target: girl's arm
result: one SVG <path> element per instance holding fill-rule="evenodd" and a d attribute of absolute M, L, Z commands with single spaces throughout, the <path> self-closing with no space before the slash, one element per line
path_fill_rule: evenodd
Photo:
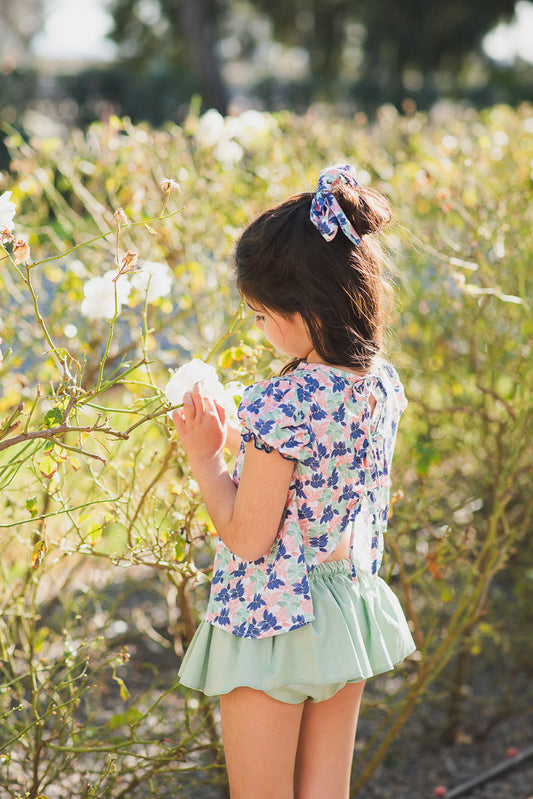
<path fill-rule="evenodd" d="M 252 442 L 247 443 L 239 487 L 235 486 L 224 461 L 223 452 L 227 434 L 227 426 L 224 409 L 202 395 L 198 383 L 190 394 L 185 394 L 183 407 L 174 412 L 173 418 L 178 436 L 188 456 L 194 476 L 199 485 L 207 508 L 219 536 L 234 554 L 246 561 L 255 560 L 268 552 L 274 541 L 280 525 L 286 502 L 294 465 L 292 461 L 284 458 L 275 450 L 269 453 L 255 448 Z"/>

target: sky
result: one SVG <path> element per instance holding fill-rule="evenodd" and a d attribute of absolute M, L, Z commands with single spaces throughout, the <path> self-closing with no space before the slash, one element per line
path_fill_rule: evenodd
<path fill-rule="evenodd" d="M 107 0 L 49 0 L 50 12 L 43 31 L 37 34 L 32 45 L 33 52 L 40 57 L 70 61 L 104 61 L 113 59 L 115 51 L 115 45 L 105 37 L 111 26 L 111 21 L 105 9 Z M 485 37 L 484 49 L 491 58 L 510 65 L 518 56 L 533 64 L 533 3 L 528 0 L 519 0 L 516 6 L 515 19 L 509 24 L 500 24 Z"/>

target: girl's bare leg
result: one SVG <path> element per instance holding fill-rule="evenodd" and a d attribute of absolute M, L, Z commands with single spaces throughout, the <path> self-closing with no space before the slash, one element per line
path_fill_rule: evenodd
<path fill-rule="evenodd" d="M 220 697 L 220 702 L 224 748 L 231 795 L 231 799 L 294 799 L 294 771 L 299 732 L 304 703 L 296 704 L 283 703 L 268 696 L 262 692 L 246 687 L 240 687 Z"/>
<path fill-rule="evenodd" d="M 306 700 L 303 712 L 296 759 L 295 778 L 295 799 L 348 799 L 356 729 L 359 711 L 365 681 L 356 683 L 348 684 L 330 699 L 315 703 Z"/>

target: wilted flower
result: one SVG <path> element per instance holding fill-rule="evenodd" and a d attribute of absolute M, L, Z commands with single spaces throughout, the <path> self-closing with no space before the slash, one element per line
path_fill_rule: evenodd
<path fill-rule="evenodd" d="M 162 178 L 160 182 L 160 187 L 164 193 L 169 193 L 175 190 L 181 191 L 181 187 L 179 183 L 178 183 L 172 179 L 166 178 Z"/>
<path fill-rule="evenodd" d="M 132 251 L 128 250 L 124 256 L 121 262 L 119 271 L 117 275 L 122 275 L 135 269 L 137 263 L 138 255 L 137 251 Z"/>
<path fill-rule="evenodd" d="M 128 224 L 128 219 L 124 210 L 120 207 L 114 211 L 114 218 L 118 225 Z"/>
<path fill-rule="evenodd" d="M 161 297 L 168 295 L 172 287 L 172 274 L 169 267 L 166 263 L 149 262 L 145 262 L 140 270 L 132 276 L 132 286 L 141 292 L 146 294 L 147 301 L 150 303 Z"/>
<path fill-rule="evenodd" d="M 13 220 L 16 210 L 16 204 L 11 201 L 10 198 L 13 192 L 7 191 L 0 195 L 0 230 L 4 231 L 5 228 L 9 231 L 13 230 L 14 225 Z"/>
<path fill-rule="evenodd" d="M 120 312 L 123 304 L 127 303 L 131 289 L 131 285 L 127 277 L 120 275 L 114 270 L 110 270 L 103 275 L 92 278 L 84 284 L 84 299 L 81 306 L 81 312 L 86 318 L 94 320 L 99 319 L 112 319 L 116 311 Z M 116 309 L 115 306 L 115 290 L 116 292 Z"/>
<path fill-rule="evenodd" d="M 225 386 L 221 383 L 214 368 L 199 359 L 195 359 L 177 369 L 172 375 L 164 389 L 165 396 L 172 405 L 181 405 L 185 393 L 191 390 L 197 382 L 202 382 L 202 392 L 207 396 L 217 401 L 226 411 L 232 422 L 237 420 L 235 397 L 239 400 L 244 390 L 244 386 L 236 381 L 232 381 Z"/>
<path fill-rule="evenodd" d="M 30 248 L 29 244 L 25 241 L 21 239 L 17 239 L 13 246 L 12 254 L 13 260 L 17 265 L 23 264 L 28 264 L 30 260 L 31 256 Z"/>

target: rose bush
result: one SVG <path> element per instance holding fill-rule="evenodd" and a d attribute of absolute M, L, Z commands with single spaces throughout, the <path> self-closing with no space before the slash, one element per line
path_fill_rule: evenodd
<path fill-rule="evenodd" d="M 402 421 L 393 473 L 393 497 L 384 572 L 407 607 L 419 653 L 398 671 L 373 681 L 366 691 L 353 789 L 357 793 L 389 751 L 401 755 L 401 730 L 420 701 L 433 712 L 433 734 L 450 738 L 496 722 L 503 712 L 517 712 L 531 688 L 525 638 L 530 615 L 532 494 L 529 434 L 533 412 L 531 282 L 533 109 L 497 107 L 479 113 L 440 105 L 429 114 L 403 116 L 384 106 L 372 123 L 362 115 L 343 120 L 317 108 L 302 118 L 286 113 L 236 120 L 192 116 L 182 125 L 159 130 L 117 119 L 72 133 L 65 141 L 9 139 L 12 167 L 0 186 L 4 227 L 0 294 L 2 351 L 0 411 L 1 565 L 5 587 L 0 634 L 4 691 L 0 696 L 0 754 L 10 796 L 60 796 L 66 784 L 72 797 L 162 796 L 164 790 L 194 791 L 193 781 L 223 780 L 215 705 L 178 689 L 170 677 L 204 607 L 212 546 L 210 522 L 171 429 L 164 388 L 176 404 L 185 388 L 178 369 L 196 358 L 215 369 L 213 389 L 234 379 L 245 384 L 281 365 L 243 313 L 233 283 L 230 251 L 242 225 L 267 205 L 315 184 L 321 167 L 342 160 L 391 199 L 397 217 L 384 243 L 396 298 L 386 352 L 402 374 L 410 404 Z M 136 590 L 134 580 L 143 587 L 147 610 L 119 604 L 115 592 Z M 493 702 L 476 694 L 476 673 L 487 662 L 490 685 Z"/>

